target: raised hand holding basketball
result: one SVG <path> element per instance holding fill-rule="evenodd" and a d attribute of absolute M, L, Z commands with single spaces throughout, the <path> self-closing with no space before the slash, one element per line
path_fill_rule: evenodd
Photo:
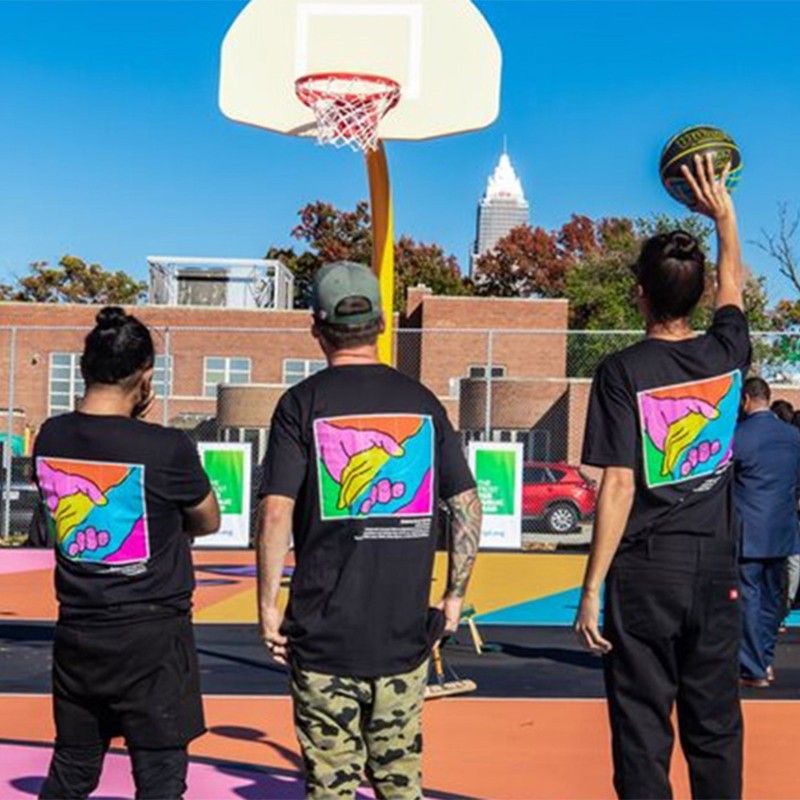
<path fill-rule="evenodd" d="M 696 155 L 694 159 L 695 174 L 685 164 L 681 168 L 682 174 L 694 193 L 695 203 L 690 206 L 691 210 L 704 215 L 714 220 L 718 223 L 734 218 L 735 214 L 733 202 L 727 186 L 727 181 L 732 167 L 731 162 L 727 163 L 718 179 L 715 175 L 715 171 L 713 155 L 709 153 L 704 156 Z"/>

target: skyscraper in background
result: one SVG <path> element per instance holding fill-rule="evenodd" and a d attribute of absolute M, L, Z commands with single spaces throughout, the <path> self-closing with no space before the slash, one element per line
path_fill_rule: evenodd
<path fill-rule="evenodd" d="M 493 174 L 489 178 L 484 196 L 479 202 L 477 218 L 477 233 L 471 260 L 471 275 L 474 276 L 477 259 L 485 253 L 493 249 L 496 245 L 511 229 L 529 223 L 529 204 L 525 197 L 522 184 L 514 169 L 505 147 Z"/>

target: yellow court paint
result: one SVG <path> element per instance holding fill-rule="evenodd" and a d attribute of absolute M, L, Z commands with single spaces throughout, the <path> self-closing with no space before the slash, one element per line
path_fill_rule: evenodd
<path fill-rule="evenodd" d="M 385 331 L 379 339 L 378 345 L 380 361 L 391 366 L 394 362 L 393 343 L 393 334 L 394 288 L 395 282 L 393 214 L 388 167 L 384 144 L 380 141 L 377 149 L 366 153 L 366 161 L 369 181 L 373 238 L 373 268 L 379 279 L 385 323 Z"/>
<path fill-rule="evenodd" d="M 257 592 L 254 581 L 253 586 L 223 600 L 204 607 L 196 608 L 193 616 L 196 623 L 254 624 L 258 622 L 257 607 Z M 281 589 L 279 597 L 279 606 L 285 607 L 288 597 L 287 589 Z"/>
<path fill-rule="evenodd" d="M 581 583 L 586 560 L 586 556 L 576 555 L 509 553 L 479 553 L 466 601 L 475 607 L 478 614 L 483 614 L 563 592 L 578 587 Z M 257 622 L 257 600 L 255 580 L 240 591 L 217 602 L 203 603 L 203 589 L 199 588 L 194 617 L 197 623 L 251 624 Z M 446 588 L 448 563 L 447 554 L 439 552 L 436 556 L 430 601 L 435 604 L 440 600 Z M 280 602 L 284 606 L 287 596 L 287 589 L 281 589 Z"/>
<path fill-rule="evenodd" d="M 496 610 L 560 593 L 581 586 L 587 556 L 573 555 L 510 553 L 479 553 L 467 595 L 466 601 L 475 607 L 478 614 L 486 614 Z M 437 553 L 431 599 L 437 603 L 446 588 L 447 565 L 447 553 Z"/>

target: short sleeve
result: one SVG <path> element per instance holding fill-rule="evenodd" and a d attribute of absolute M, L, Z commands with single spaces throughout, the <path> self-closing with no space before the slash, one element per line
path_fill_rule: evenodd
<path fill-rule="evenodd" d="M 262 479 L 259 495 L 263 497 L 269 495 L 278 495 L 296 499 L 305 481 L 308 465 L 308 452 L 303 440 L 303 424 L 298 401 L 291 392 L 287 392 L 280 400 L 272 417 L 267 451 L 263 462 Z"/>
<path fill-rule="evenodd" d="M 196 506 L 204 500 L 211 491 L 211 484 L 203 468 L 197 448 L 187 434 L 182 431 L 174 431 L 175 441 L 169 466 L 166 472 L 166 492 L 170 500 L 185 508 L 190 508 Z"/>
<path fill-rule="evenodd" d="M 441 499 L 448 500 L 460 494 L 476 487 L 474 477 L 465 458 L 461 441 L 451 424 L 444 408 L 439 404 L 436 416 L 436 424 L 439 434 L 439 494 Z"/>
<path fill-rule="evenodd" d="M 582 462 L 587 465 L 603 468 L 614 466 L 634 468 L 636 463 L 637 425 L 635 399 L 628 387 L 620 364 L 614 357 L 604 360 L 596 372 L 591 392 L 584 438 Z"/>
<path fill-rule="evenodd" d="M 728 357 L 732 368 L 745 370 L 749 368 L 752 356 L 748 322 L 742 310 L 735 306 L 728 305 L 719 309 L 715 312 L 708 334 L 720 342 Z"/>

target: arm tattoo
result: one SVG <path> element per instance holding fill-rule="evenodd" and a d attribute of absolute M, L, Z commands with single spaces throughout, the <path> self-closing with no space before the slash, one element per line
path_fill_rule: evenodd
<path fill-rule="evenodd" d="M 464 597 L 475 562 L 480 542 L 482 508 L 476 489 L 471 489 L 450 499 L 447 503 L 452 515 L 452 527 L 450 547 L 449 580 L 449 593 L 458 597 Z"/>

